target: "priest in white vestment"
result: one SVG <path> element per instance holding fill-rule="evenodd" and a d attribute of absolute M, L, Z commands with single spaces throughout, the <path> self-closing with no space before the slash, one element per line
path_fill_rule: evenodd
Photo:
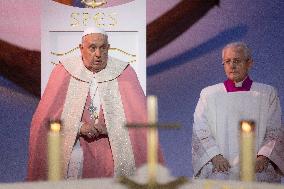
<path fill-rule="evenodd" d="M 224 69 L 228 79 L 223 83 L 218 84 L 204 88 L 201 92 L 200 97 L 195 110 L 194 117 L 192 144 L 192 161 L 195 178 L 220 179 L 226 179 L 239 180 L 240 175 L 239 148 L 239 124 L 241 120 L 254 120 L 256 127 L 255 131 L 256 141 L 255 146 L 256 152 L 255 156 L 256 160 L 255 168 L 257 181 L 272 182 L 280 182 L 284 171 L 284 134 L 281 124 L 281 110 L 279 98 L 275 89 L 271 86 L 261 83 L 253 82 L 248 75 L 248 73 L 253 64 L 253 62 L 250 51 L 246 44 L 239 42 L 228 44 L 223 50 L 222 54 Z"/>

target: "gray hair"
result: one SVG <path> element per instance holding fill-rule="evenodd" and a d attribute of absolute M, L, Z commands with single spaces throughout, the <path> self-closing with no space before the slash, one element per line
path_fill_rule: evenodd
<path fill-rule="evenodd" d="M 232 42 L 234 43 L 230 43 L 225 46 L 222 51 L 222 59 L 224 56 L 224 51 L 229 48 L 234 48 L 240 50 L 242 50 L 244 54 L 245 57 L 249 60 L 253 59 L 252 58 L 251 51 L 247 45 L 243 42 Z"/>

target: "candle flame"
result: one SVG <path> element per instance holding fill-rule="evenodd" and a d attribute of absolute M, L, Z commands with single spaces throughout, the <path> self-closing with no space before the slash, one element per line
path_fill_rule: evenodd
<path fill-rule="evenodd" d="M 252 126 L 247 122 L 243 122 L 242 125 L 242 129 L 244 132 L 248 132 L 247 133 L 252 131 Z"/>
<path fill-rule="evenodd" d="M 50 126 L 50 130 L 53 132 L 59 132 L 60 131 L 60 127 L 61 127 L 60 123 L 58 123 L 54 122 L 56 123 L 51 123 Z"/>

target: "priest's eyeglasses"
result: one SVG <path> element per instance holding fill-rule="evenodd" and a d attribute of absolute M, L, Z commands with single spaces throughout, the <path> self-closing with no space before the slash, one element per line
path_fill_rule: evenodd
<path fill-rule="evenodd" d="M 247 62 L 248 59 L 239 59 L 235 58 L 237 59 L 230 59 L 224 60 L 222 61 L 222 65 L 230 65 L 230 64 L 238 66 L 246 62 Z"/>

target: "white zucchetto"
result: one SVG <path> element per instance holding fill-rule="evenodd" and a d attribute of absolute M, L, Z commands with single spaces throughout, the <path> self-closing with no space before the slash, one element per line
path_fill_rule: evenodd
<path fill-rule="evenodd" d="M 85 29 L 82 35 L 82 38 L 87 35 L 95 33 L 100 33 L 107 36 L 107 33 L 102 28 L 94 27 L 89 27 Z"/>

